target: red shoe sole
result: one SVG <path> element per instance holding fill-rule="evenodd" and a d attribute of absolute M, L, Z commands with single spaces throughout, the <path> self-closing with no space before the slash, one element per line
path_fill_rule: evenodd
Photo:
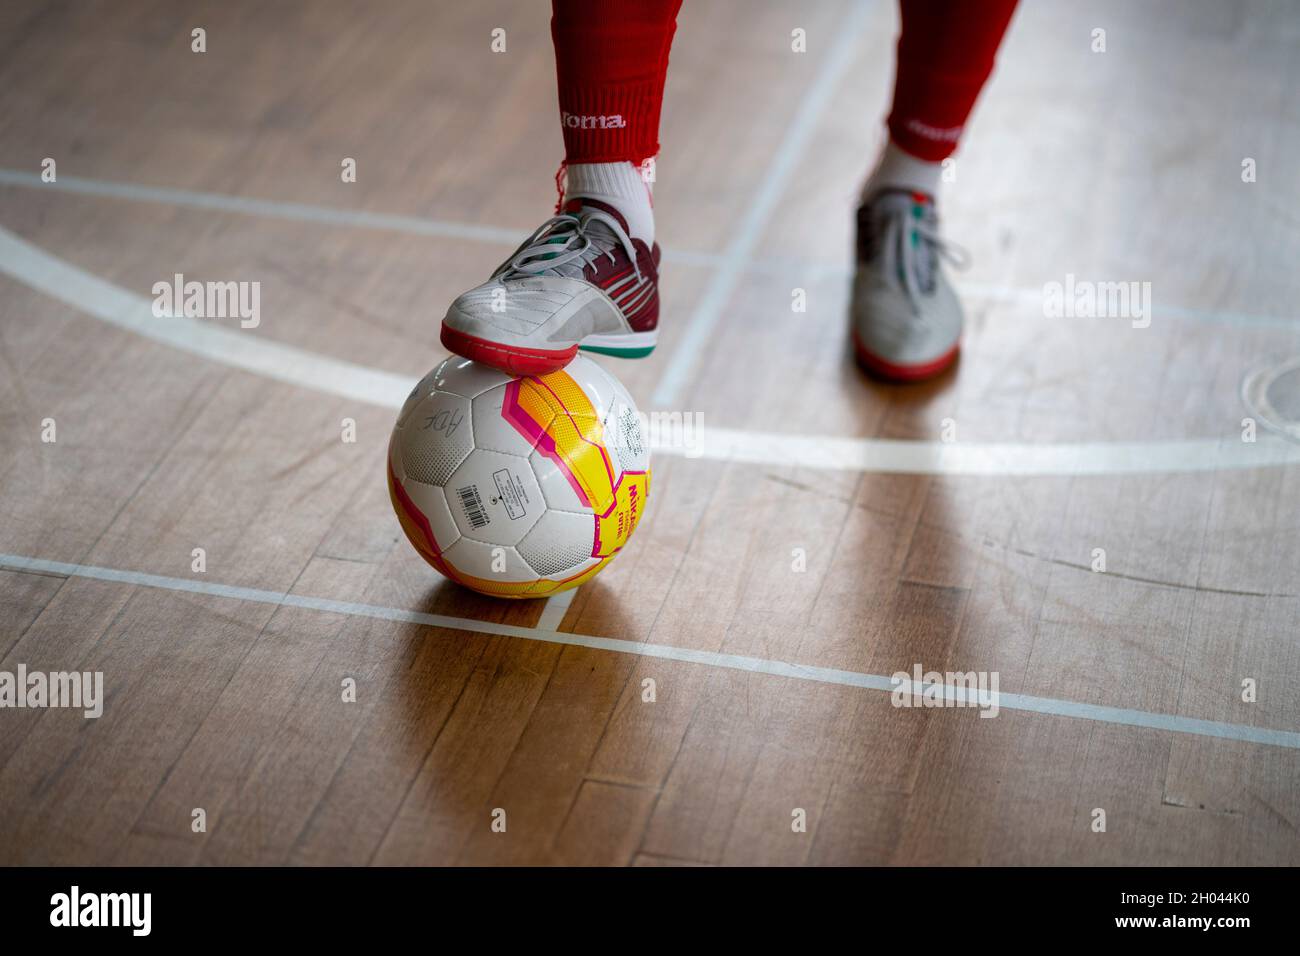
<path fill-rule="evenodd" d="M 576 344 L 565 350 L 545 350 L 506 346 L 470 335 L 450 327 L 444 323 L 441 327 L 440 339 L 444 347 L 455 354 L 517 376 L 540 376 L 562 369 L 576 356 L 578 349 Z"/>
<path fill-rule="evenodd" d="M 936 359 L 926 363 L 917 365 L 900 365 L 889 362 L 873 354 L 862 345 L 856 334 L 851 334 L 856 356 L 860 364 L 869 372 L 878 377 L 894 382 L 904 383 L 921 381 L 935 377 L 951 366 L 958 355 L 959 345 L 955 344 L 950 350 Z"/>

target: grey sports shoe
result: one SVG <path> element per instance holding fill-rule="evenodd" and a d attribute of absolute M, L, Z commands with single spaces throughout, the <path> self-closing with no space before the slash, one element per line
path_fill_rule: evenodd
<path fill-rule="evenodd" d="M 871 373 L 895 381 L 917 381 L 935 376 L 950 366 L 956 358 L 963 317 L 962 307 L 941 267 L 941 258 L 963 264 L 964 255 L 940 238 L 933 197 L 900 189 L 883 189 L 870 196 L 857 210 L 856 270 L 853 284 L 851 310 L 853 347 L 860 363 Z"/>
<path fill-rule="evenodd" d="M 649 354 L 655 346 L 659 311 L 658 278 L 659 248 L 628 236 L 626 221 L 611 205 L 585 198 L 572 200 L 564 212 L 543 224 L 482 284 L 455 299 L 442 321 L 441 342 L 452 352 L 515 375 L 542 375 L 562 368 L 581 350 L 636 359 Z"/>

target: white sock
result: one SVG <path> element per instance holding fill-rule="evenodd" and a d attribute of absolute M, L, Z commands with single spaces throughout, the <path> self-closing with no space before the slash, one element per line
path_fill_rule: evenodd
<path fill-rule="evenodd" d="M 565 203 L 576 197 L 591 198 L 607 203 L 617 209 L 627 222 L 629 235 L 643 240 L 649 247 L 653 247 L 655 230 L 650 185 L 642 176 L 639 168 L 628 161 L 606 163 L 572 164 L 566 167 Z"/>
<path fill-rule="evenodd" d="M 899 188 L 923 193 L 936 199 L 942 171 L 941 162 L 928 162 L 907 153 L 890 140 L 887 144 L 874 170 L 863 187 L 862 196 L 864 200 L 878 190 L 885 188 Z"/>

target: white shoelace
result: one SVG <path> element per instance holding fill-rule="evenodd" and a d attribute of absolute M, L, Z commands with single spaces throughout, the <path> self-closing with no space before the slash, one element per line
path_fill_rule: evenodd
<path fill-rule="evenodd" d="M 599 209 L 584 209 L 578 215 L 564 214 L 550 218 L 534 231 L 494 274 L 505 279 L 550 274 L 565 276 L 579 276 L 587 265 L 604 254 L 615 262 L 614 250 L 621 246 L 630 259 L 638 281 L 643 279 L 637 263 L 637 255 L 630 238 L 613 216 Z M 591 229 L 596 223 L 606 228 Z"/>
<path fill-rule="evenodd" d="M 916 202 L 907 192 L 891 192 L 880 195 L 872 201 L 872 219 L 884 220 L 880 230 L 879 249 L 893 251 L 902 285 L 915 314 L 921 314 L 920 301 L 922 296 L 933 292 L 939 260 L 946 260 L 958 269 L 968 268 L 970 256 L 965 249 L 943 238 L 938 231 L 937 219 L 931 207 L 921 218 L 915 215 Z"/>

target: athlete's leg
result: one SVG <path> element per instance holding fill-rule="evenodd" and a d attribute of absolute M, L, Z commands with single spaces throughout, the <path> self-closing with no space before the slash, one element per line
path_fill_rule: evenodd
<path fill-rule="evenodd" d="M 654 348 L 658 322 L 657 259 L 647 162 L 657 154 L 659 118 L 670 46 L 681 0 L 554 0 L 552 27 L 565 155 L 562 215 L 546 223 L 499 268 L 490 281 L 456 299 L 443 321 L 442 343 L 452 351 L 518 374 L 538 374 L 564 366 L 580 348 L 628 357 L 647 355 Z"/>
<path fill-rule="evenodd" d="M 938 237 L 938 219 L 934 208 L 944 160 L 955 151 L 969 114 L 994 65 L 996 53 L 1016 5 L 1015 0 L 900 0 L 902 26 L 899 39 L 893 104 L 888 120 L 889 141 L 865 186 L 858 214 L 857 267 L 853 296 L 853 341 L 858 358 L 871 370 L 892 379 L 915 380 L 938 374 L 955 359 L 962 320 L 962 308 L 939 266 L 945 247 Z"/>
<path fill-rule="evenodd" d="M 627 3 L 590 0 L 567 2 L 556 0 L 552 22 L 560 113 L 564 136 L 567 179 L 566 199 L 585 196 L 613 199 L 628 220 L 632 234 L 653 244 L 653 217 L 650 209 L 648 177 L 641 175 L 641 166 L 657 156 L 660 112 L 670 49 L 680 0 L 655 0 Z"/>

